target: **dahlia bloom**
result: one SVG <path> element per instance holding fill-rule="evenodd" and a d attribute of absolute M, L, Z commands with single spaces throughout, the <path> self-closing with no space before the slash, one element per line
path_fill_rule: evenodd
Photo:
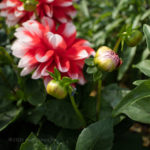
<path fill-rule="evenodd" d="M 82 71 L 84 63 L 84 60 L 90 56 L 95 54 L 94 50 L 89 47 L 89 43 L 85 40 L 76 38 L 76 30 L 74 25 L 70 22 L 62 24 L 56 29 L 55 23 L 51 18 L 44 17 L 42 20 L 42 24 L 34 20 L 30 20 L 24 23 L 22 27 L 19 27 L 16 31 L 15 35 L 17 39 L 12 46 L 13 55 L 19 58 L 21 58 L 19 62 L 18 67 L 23 68 L 22 73 L 21 71 L 21 76 L 24 76 L 32 72 L 33 72 L 32 77 L 34 79 L 44 78 L 45 86 L 50 80 L 50 76 L 46 71 L 53 72 L 55 66 L 60 71 L 63 76 L 67 76 L 73 79 L 79 79 L 79 84 L 84 84 L 85 80 Z"/>
<path fill-rule="evenodd" d="M 112 50 L 108 47 L 104 46 L 100 47 L 96 53 L 95 58 L 94 56 L 94 61 L 97 66 L 101 69 L 108 72 L 111 72 L 120 66 L 122 62 L 118 55 Z"/>
<path fill-rule="evenodd" d="M 1 16 L 6 18 L 6 23 L 8 26 L 12 26 L 18 24 L 16 23 L 21 23 L 26 21 L 30 19 L 35 19 L 37 14 L 38 18 L 43 18 L 41 17 L 46 16 L 54 19 L 60 22 L 61 23 L 65 23 L 73 17 L 74 17 L 76 13 L 75 9 L 72 4 L 72 0 L 37 0 L 38 2 L 36 9 L 36 15 L 35 14 L 34 12 L 31 12 L 24 10 L 23 2 L 22 2 L 19 0 L 3 0 L 0 4 L 0 16 Z"/>

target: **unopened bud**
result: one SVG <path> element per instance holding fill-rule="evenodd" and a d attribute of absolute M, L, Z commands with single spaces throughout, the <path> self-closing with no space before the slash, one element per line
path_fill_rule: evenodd
<path fill-rule="evenodd" d="M 31 12 L 35 10 L 36 8 L 37 3 L 33 1 L 29 0 L 27 0 L 24 4 L 24 9 L 27 11 L 31 11 Z"/>
<path fill-rule="evenodd" d="M 103 46 L 101 47 L 97 50 L 95 57 L 94 56 L 94 60 L 95 64 L 101 69 L 108 72 L 112 72 L 114 70 L 118 67 L 119 67 L 122 62 L 119 57 L 113 50 L 108 47 L 104 46 Z"/>
<path fill-rule="evenodd" d="M 139 30 L 133 30 L 131 34 L 127 36 L 125 40 L 127 45 L 131 47 L 133 47 L 137 45 L 142 39 L 143 35 L 142 34 Z"/>
<path fill-rule="evenodd" d="M 65 87 L 61 85 L 59 81 L 53 80 L 52 80 L 48 83 L 47 88 L 47 93 L 52 96 L 53 96 L 58 99 L 64 99 L 67 95 L 67 91 Z"/>

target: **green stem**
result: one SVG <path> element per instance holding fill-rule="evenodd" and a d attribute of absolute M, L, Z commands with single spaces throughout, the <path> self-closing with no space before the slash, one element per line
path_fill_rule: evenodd
<path fill-rule="evenodd" d="M 101 101 L 101 92 L 102 84 L 102 80 L 99 80 L 98 83 L 97 96 L 97 103 L 96 108 L 97 116 L 97 120 L 99 120 L 100 113 Z"/>
<path fill-rule="evenodd" d="M 113 50 L 116 52 L 118 51 L 118 48 L 120 44 L 121 40 L 121 38 L 119 38 L 116 43 Z"/>
<path fill-rule="evenodd" d="M 70 99 L 73 107 L 78 117 L 84 126 L 85 127 L 86 126 L 86 122 L 82 114 L 78 108 L 74 98 L 74 96 L 72 96 L 72 92 L 70 89 L 69 93 Z"/>

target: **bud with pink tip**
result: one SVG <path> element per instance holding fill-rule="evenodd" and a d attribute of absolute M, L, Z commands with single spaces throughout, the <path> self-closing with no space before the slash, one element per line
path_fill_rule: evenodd
<path fill-rule="evenodd" d="M 118 55 L 111 49 L 109 47 L 103 46 L 101 47 L 97 50 L 95 57 L 94 56 L 94 60 L 95 64 L 101 69 L 108 72 L 111 72 L 117 68 L 122 64 L 122 62 Z"/>

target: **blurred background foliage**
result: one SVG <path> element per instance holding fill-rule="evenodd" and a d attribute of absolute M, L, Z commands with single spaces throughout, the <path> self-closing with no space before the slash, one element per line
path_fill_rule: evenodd
<path fill-rule="evenodd" d="M 82 126 L 78 120 L 67 98 L 63 101 L 59 101 L 50 96 L 46 95 L 44 86 L 41 80 L 34 80 L 30 79 L 30 75 L 26 77 L 20 77 L 19 74 L 20 71 L 17 67 L 18 60 L 12 56 L 10 48 L 12 43 L 15 39 L 13 34 L 18 25 L 14 27 L 8 28 L 3 18 L 0 18 L 0 132 L 0 149 L 10 150 L 43 150 L 47 149 L 52 150 L 74 150 L 77 139 L 81 131 Z M 150 52 L 147 47 L 144 35 L 143 40 L 135 47 L 131 48 L 124 44 L 123 52 L 120 45 L 118 52 L 123 62 L 122 66 L 119 69 L 112 73 L 105 73 L 103 78 L 102 103 L 100 117 L 101 123 L 97 122 L 88 128 L 89 129 L 100 138 L 104 136 L 104 139 L 98 139 L 99 144 L 92 149 L 95 150 L 126 150 L 124 149 L 133 150 L 148 150 L 150 145 L 150 126 L 143 123 L 139 123 L 123 116 L 123 120 L 121 123 L 119 117 L 114 120 L 114 132 L 113 130 L 113 125 L 110 119 L 105 119 L 111 117 L 112 111 L 116 106 L 137 84 L 132 83 L 137 80 L 148 79 L 144 74 L 133 65 L 135 65 L 144 60 L 150 58 Z M 78 12 L 74 22 L 77 28 L 77 35 L 82 38 L 87 39 L 95 50 L 104 45 L 111 47 L 113 49 L 119 37 L 119 34 L 125 25 L 132 25 L 133 28 L 137 28 L 143 33 L 143 24 L 150 24 L 150 0 L 82 0 L 78 1 L 74 4 Z M 96 83 L 90 82 L 84 86 L 77 86 L 77 93 L 75 97 L 79 107 L 86 118 L 88 125 L 96 121 L 95 114 L 96 101 L 94 96 L 96 88 L 95 89 Z M 97 133 L 94 127 L 98 125 L 99 127 L 106 126 L 112 126 L 111 130 L 109 132 L 105 129 L 101 130 Z M 75 150 L 89 150 L 79 146 L 81 141 L 86 143 L 86 139 L 80 139 Z M 86 93 L 90 93 L 90 98 Z M 88 76 L 86 80 L 90 80 Z M 87 137 L 90 136 L 87 132 Z M 94 141 L 89 142 L 94 143 Z"/>

